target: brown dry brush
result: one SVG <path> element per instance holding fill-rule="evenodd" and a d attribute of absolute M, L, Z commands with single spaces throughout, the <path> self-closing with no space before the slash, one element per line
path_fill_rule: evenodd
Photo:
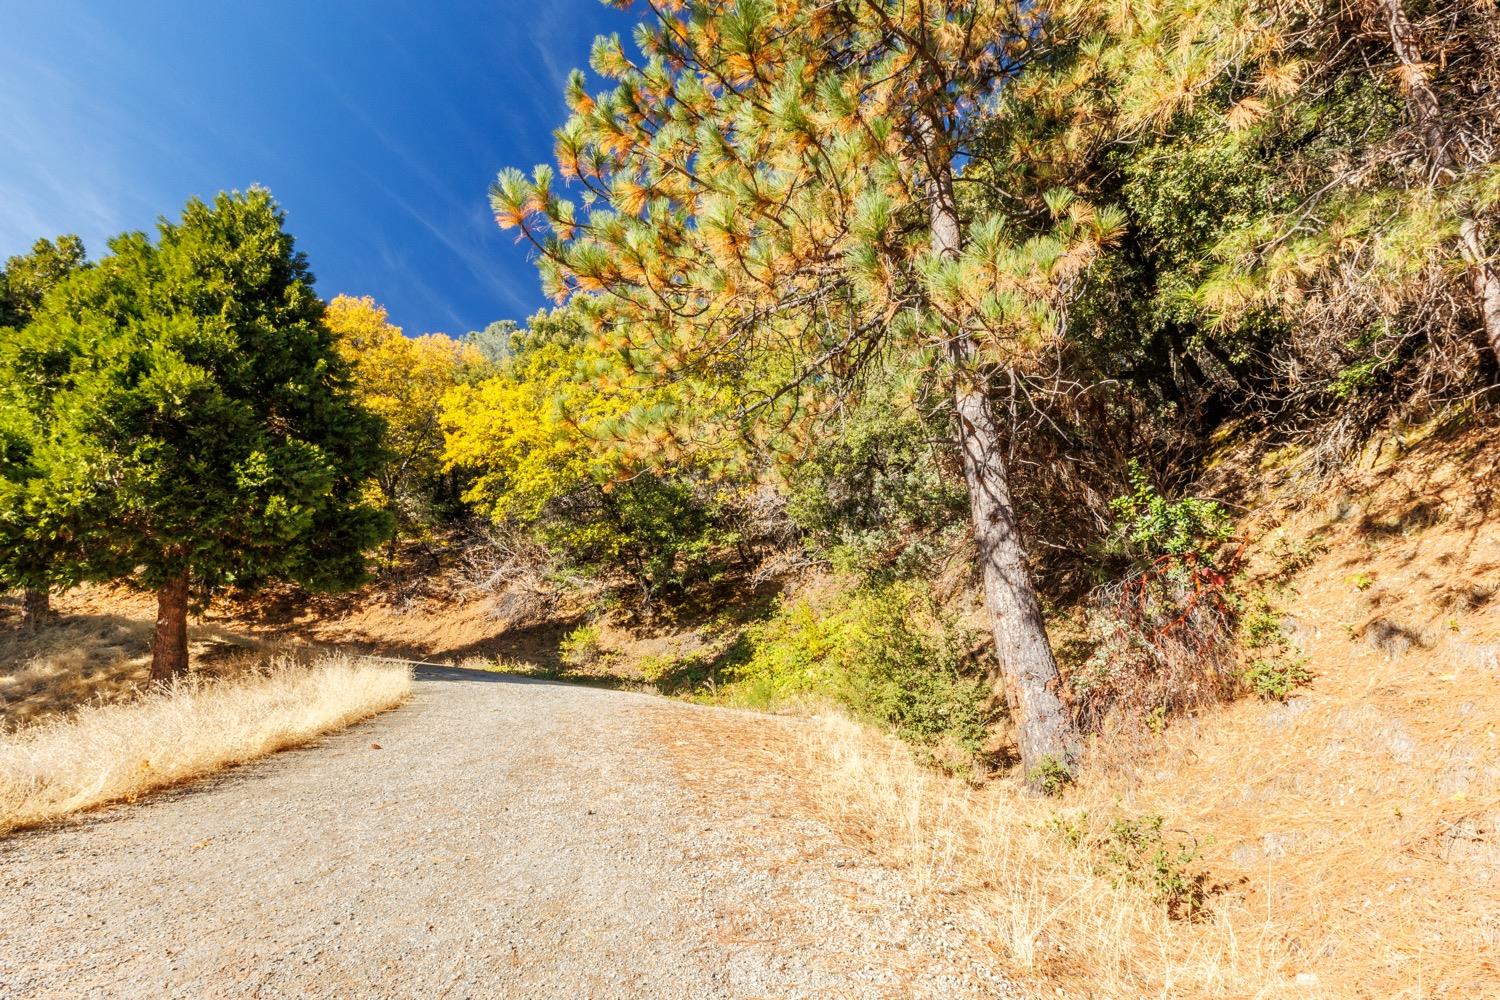
<path fill-rule="evenodd" d="M 1430 241 L 1382 231 L 1379 223 L 1369 232 L 1341 231 L 1311 277 L 1285 304 L 1287 335 L 1261 358 L 1269 377 L 1244 405 L 1265 413 L 1286 436 L 1311 444 L 1311 460 L 1303 466 L 1319 478 L 1347 462 L 1376 429 L 1391 421 L 1436 415 L 1486 392 L 1500 360 L 1489 355 L 1479 301 L 1457 236 Z M 1389 88 L 1401 107 L 1395 129 L 1341 150 L 1337 159 L 1292 181 L 1308 193 L 1288 233 L 1341 226 L 1340 211 L 1372 191 L 1383 190 L 1408 200 L 1393 203 L 1387 225 L 1419 229 L 1424 211 L 1448 200 L 1429 217 L 1433 234 L 1447 227 L 1447 218 L 1471 215 L 1493 236 L 1493 206 L 1451 203 L 1454 186 L 1492 170 L 1500 125 L 1500 19 L 1491 0 L 1438 3 L 1363 0 L 1325 5 L 1287 4 L 1280 9 L 1281 17 L 1302 27 L 1290 39 L 1289 49 L 1312 57 L 1305 92 L 1332 88 L 1339 77 L 1369 76 Z M 1406 43 L 1417 47 L 1423 62 L 1415 64 L 1394 40 L 1392 10 L 1407 18 Z M 1419 95 L 1426 95 L 1432 109 L 1424 111 Z M 1412 221 L 1397 218 L 1401 212 L 1415 212 Z M 1486 247 L 1492 270 L 1496 252 Z"/>
<path fill-rule="evenodd" d="M 1194 554 L 1159 557 L 1140 569 L 1095 588 L 1085 604 L 1091 654 L 1070 675 L 1075 710 L 1085 730 L 1097 732 L 1112 726 L 1161 726 L 1166 720 L 1232 696 L 1238 688 L 1236 647 L 1237 607 L 1230 583 L 1244 559 L 1242 545 L 1217 561 Z"/>

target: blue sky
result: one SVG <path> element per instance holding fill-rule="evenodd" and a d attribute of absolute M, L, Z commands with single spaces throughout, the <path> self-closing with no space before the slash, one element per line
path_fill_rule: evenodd
<path fill-rule="evenodd" d="M 0 259 L 25 250 L 37 237 L 77 232 L 96 256 L 106 237 L 125 230 L 152 229 L 158 215 L 176 216 L 187 197 L 263 184 L 276 195 L 327 299 L 340 292 L 374 295 L 407 331 L 462 333 L 501 318 L 523 319 L 544 303 L 526 250 L 495 226 L 487 205 L 487 186 L 502 166 L 530 167 L 550 159 L 552 130 L 567 117 L 560 93 L 569 69 L 585 65 L 593 35 L 616 30 L 628 38 L 634 17 L 604 7 L 598 0 L 155 0 L 5 0 L 0 5 Z"/>

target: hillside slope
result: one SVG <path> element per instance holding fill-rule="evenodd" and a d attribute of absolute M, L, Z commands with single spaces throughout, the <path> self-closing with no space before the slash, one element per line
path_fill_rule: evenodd
<path fill-rule="evenodd" d="M 1276 453 L 1250 472 L 1285 484 L 1240 526 L 1250 545 L 1249 570 L 1238 588 L 1307 677 L 1283 702 L 1246 696 L 1140 735 L 1095 741 L 1090 769 L 1056 801 L 1020 796 L 1005 780 L 975 788 L 917 768 L 898 744 L 838 720 L 810 728 L 707 726 L 694 714 L 655 729 L 645 742 L 665 747 L 697 794 L 815 818 L 879 860 L 903 867 L 914 890 L 959 907 L 970 938 L 1015 972 L 1077 997 L 1179 996 L 1474 997 L 1500 994 L 1500 695 L 1500 441 L 1484 426 L 1374 446 L 1361 466 L 1334 480 L 1298 480 L 1295 454 Z M 466 594 L 440 580 L 404 598 L 378 586 L 338 600 L 274 599 L 216 609 L 195 630 L 206 669 L 222 669 L 244 645 L 295 641 L 556 671 L 561 641 L 580 619 L 566 605 L 520 629 L 507 626 L 510 595 Z M 58 600 L 72 616 L 62 627 L 141 675 L 150 605 L 144 598 L 91 589 Z M 700 644 L 711 625 L 661 622 L 651 630 L 607 626 L 609 684 L 639 683 L 641 656 Z M 1173 919 L 1154 891 L 1174 878 L 1204 891 L 1203 907 L 1192 920 Z M 1121 829 L 1144 839 L 1121 869 Z M 54 674 L 80 662 L 76 655 L 53 663 Z"/>
<path fill-rule="evenodd" d="M 917 884 L 970 901 L 974 936 L 1018 971 L 1075 998 L 1181 997 L 1471 998 L 1500 996 L 1500 587 L 1500 442 L 1482 430 L 1416 442 L 1404 453 L 1310 490 L 1292 487 L 1243 526 L 1254 551 L 1241 591 L 1266 598 L 1260 613 L 1308 678 L 1283 701 L 1246 696 L 1147 732 L 1094 741 L 1087 770 L 1055 801 L 1037 801 L 1002 781 L 977 789 L 921 771 L 887 740 L 845 724 L 831 724 L 809 755 L 819 810 L 848 836 L 903 864 Z"/>

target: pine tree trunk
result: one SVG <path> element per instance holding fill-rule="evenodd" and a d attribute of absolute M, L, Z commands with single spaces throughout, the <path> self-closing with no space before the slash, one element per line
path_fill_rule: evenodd
<path fill-rule="evenodd" d="M 22 627 L 30 632 L 40 627 L 51 615 L 49 590 L 44 587 L 27 587 L 23 592 L 22 615 Z"/>
<path fill-rule="evenodd" d="M 1023 772 L 1032 788 L 1040 788 L 1049 765 L 1072 772 L 1078 748 L 1077 729 L 1060 695 L 1060 676 L 1048 637 L 1008 487 L 1007 470 L 994 410 L 983 383 L 973 379 L 974 344 L 968 334 L 960 332 L 948 341 L 947 350 L 956 372 L 955 406 L 976 544 L 982 569 L 985 604 L 995 644 L 1002 690 L 1016 730 Z M 953 260 L 961 253 L 962 235 L 948 159 L 932 150 L 930 129 L 924 133 L 929 173 L 930 219 L 933 252 Z"/>
<path fill-rule="evenodd" d="M 984 595 L 996 649 L 1004 695 L 1016 728 L 1022 766 L 1029 784 L 1038 787 L 1048 761 L 1071 772 L 1077 750 L 1077 730 L 1060 696 L 1060 678 L 1031 575 L 1024 543 L 1014 517 L 1004 458 L 991 402 L 981 387 L 964 382 L 956 388 L 955 399 L 974 534 L 983 573 Z M 966 338 L 952 342 L 949 352 L 957 368 L 969 363 L 973 348 Z"/>
<path fill-rule="evenodd" d="M 1495 362 L 1500 366 L 1500 272 L 1491 260 L 1486 247 L 1486 235 L 1484 227 L 1477 219 L 1466 218 L 1460 221 L 1460 246 L 1463 257 L 1470 266 L 1470 273 L 1477 297 L 1487 343 Z"/>
<path fill-rule="evenodd" d="M 151 681 L 169 682 L 186 676 L 188 668 L 187 625 L 188 595 L 188 580 L 185 574 L 163 585 L 158 592 L 158 609 L 152 653 Z"/>
<path fill-rule="evenodd" d="M 1420 40 L 1409 20 L 1401 0 L 1382 0 L 1395 54 L 1403 65 L 1407 100 L 1414 114 L 1439 184 L 1455 178 L 1462 168 L 1443 119 L 1440 100 L 1432 84 L 1421 51 Z M 1482 221 L 1469 212 L 1460 214 L 1459 253 L 1468 265 L 1487 344 L 1496 362 L 1500 364 L 1500 276 L 1487 246 L 1488 234 Z"/>

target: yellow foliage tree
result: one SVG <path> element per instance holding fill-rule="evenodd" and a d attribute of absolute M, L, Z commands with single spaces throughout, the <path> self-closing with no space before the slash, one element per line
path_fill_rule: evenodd
<path fill-rule="evenodd" d="M 443 401 L 443 423 L 446 434 L 444 457 L 449 465 L 477 471 L 466 498 L 485 508 L 495 520 L 530 521 L 540 516 L 548 500 L 591 485 L 607 483 L 615 467 L 603 448 L 590 448 L 583 425 L 596 422 L 603 397 L 576 376 L 578 349 L 551 343 L 525 353 L 503 371 L 476 384 L 451 387 Z"/>
<path fill-rule="evenodd" d="M 414 520 L 418 503 L 413 491 L 416 484 L 434 480 L 442 471 L 442 401 L 445 395 L 486 361 L 476 348 L 442 334 L 427 334 L 416 338 L 406 337 L 400 327 L 389 322 L 387 311 L 371 298 L 340 295 L 328 305 L 326 322 L 336 336 L 339 352 L 351 363 L 358 402 L 386 420 L 389 455 L 376 480 L 387 507 L 407 525 Z"/>
<path fill-rule="evenodd" d="M 735 537 L 716 522 L 714 484 L 702 465 L 689 460 L 666 429 L 644 442 L 624 435 L 622 427 L 640 412 L 669 411 L 679 404 L 677 386 L 631 387 L 612 392 L 597 378 L 610 359 L 585 335 L 581 318 L 564 309 L 534 317 L 522 348 L 487 378 L 453 386 L 443 401 L 446 464 L 474 476 L 463 498 L 499 521 L 521 527 L 575 566 L 629 574 L 641 589 L 646 605 L 661 586 L 679 584 L 712 561 L 714 551 L 732 543 Z"/>

